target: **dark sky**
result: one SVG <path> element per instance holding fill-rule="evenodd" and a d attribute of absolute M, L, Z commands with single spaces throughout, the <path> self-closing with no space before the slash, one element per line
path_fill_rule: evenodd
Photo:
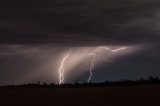
<path fill-rule="evenodd" d="M 52 53 L 55 57 L 62 52 L 71 47 L 91 47 L 107 45 L 117 46 L 124 46 L 145 45 L 145 49 L 118 59 L 114 62 L 107 65 L 100 65 L 95 72 L 94 81 L 102 81 L 107 79 L 111 80 L 128 79 L 132 79 L 154 75 L 160 76 L 160 66 L 159 68 L 160 60 L 160 34 L 160 0 L 0 0 L 0 70 L 0 84 L 22 83 L 39 80 L 46 81 L 50 81 L 53 76 L 49 75 L 49 70 L 42 74 L 37 71 L 32 71 L 34 67 L 38 67 L 41 62 L 39 61 L 47 61 Z M 33 74 L 31 78 L 27 76 L 27 73 Z"/>

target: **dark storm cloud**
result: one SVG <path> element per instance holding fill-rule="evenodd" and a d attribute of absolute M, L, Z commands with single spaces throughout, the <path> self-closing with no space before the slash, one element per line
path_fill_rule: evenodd
<path fill-rule="evenodd" d="M 0 43 L 11 43 L 26 43 L 30 44 L 35 43 L 48 43 L 57 44 L 61 43 L 68 44 L 80 45 L 81 44 L 86 45 L 88 44 L 99 45 L 107 43 L 122 44 L 132 44 L 142 42 L 147 42 L 154 41 L 159 39 L 159 27 L 156 21 L 159 21 L 159 17 L 158 15 L 160 7 L 159 8 L 160 2 L 157 0 L 111 0 L 68 0 L 32 0 L 1 0 L 0 3 Z"/>

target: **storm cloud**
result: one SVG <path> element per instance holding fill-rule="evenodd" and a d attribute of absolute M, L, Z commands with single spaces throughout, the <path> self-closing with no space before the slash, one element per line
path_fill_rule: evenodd
<path fill-rule="evenodd" d="M 160 6 L 159 8 L 160 2 L 157 0 L 113 0 L 112 1 L 106 0 L 61 0 L 19 0 L 0 0 L 0 15 L 1 13 L 0 22 L 0 43 L 3 44 L 26 44 L 35 43 L 33 44 L 41 43 L 62 44 L 60 43 L 69 44 L 73 43 L 76 45 L 91 45 L 114 44 L 132 44 L 144 42 L 152 42 L 158 39 L 159 41 L 159 23 L 160 19 L 159 12 Z"/>

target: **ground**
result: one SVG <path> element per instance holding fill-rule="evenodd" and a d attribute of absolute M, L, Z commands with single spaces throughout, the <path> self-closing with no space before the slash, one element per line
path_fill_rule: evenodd
<path fill-rule="evenodd" d="M 6 88 L 0 89 L 0 106 L 9 106 L 7 105 L 14 106 L 64 106 L 160 106 L 160 85 L 141 85 L 137 86 L 125 86 L 105 87 L 92 87 L 82 88 L 84 87 L 78 88 Z"/>

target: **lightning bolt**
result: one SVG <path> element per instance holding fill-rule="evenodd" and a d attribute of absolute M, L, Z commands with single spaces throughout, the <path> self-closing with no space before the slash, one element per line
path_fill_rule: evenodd
<path fill-rule="evenodd" d="M 89 83 L 92 77 L 93 73 L 92 72 L 95 67 L 94 62 L 95 64 L 96 54 L 91 54 L 92 56 L 91 65 L 90 66 L 89 73 L 90 73 L 89 77 L 87 81 Z M 105 49 L 111 52 L 117 52 L 121 50 L 125 50 L 127 47 L 123 47 L 116 49 L 111 49 L 107 47 L 99 47 Z"/>
<path fill-rule="evenodd" d="M 92 54 L 91 67 L 90 65 L 89 73 L 90 73 L 89 77 L 87 81 L 89 83 L 93 74 L 92 71 L 95 67 L 94 68 L 95 57 L 96 59 L 96 54 Z"/>
<path fill-rule="evenodd" d="M 111 49 L 107 47 L 100 47 L 102 48 L 112 52 L 117 52 L 121 50 L 124 50 L 128 47 L 123 47 L 116 49 Z"/>
<path fill-rule="evenodd" d="M 71 52 L 68 52 L 64 57 L 62 61 L 58 71 L 59 73 L 59 84 L 63 84 L 64 82 L 64 65 Z"/>

